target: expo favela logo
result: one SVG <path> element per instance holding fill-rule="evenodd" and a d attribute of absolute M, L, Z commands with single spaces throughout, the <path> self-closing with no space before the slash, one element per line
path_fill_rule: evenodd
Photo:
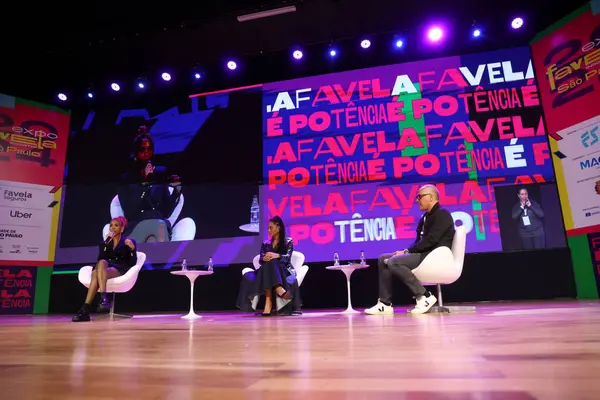
<path fill-rule="evenodd" d="M 43 121 L 29 120 L 17 125 L 10 115 L 0 113 L 0 161 L 9 161 L 11 154 L 20 160 L 33 162 L 37 162 L 42 166 L 47 167 L 57 163 L 52 157 L 52 152 L 57 148 L 58 130 L 50 123 Z"/>

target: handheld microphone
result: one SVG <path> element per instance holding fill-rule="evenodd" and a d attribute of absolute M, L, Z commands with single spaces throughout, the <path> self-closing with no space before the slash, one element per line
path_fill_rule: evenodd
<path fill-rule="evenodd" d="M 107 247 L 110 242 L 113 238 L 113 235 L 111 234 L 109 234 L 109 237 L 105 240 L 104 244 L 105 244 L 104 249 L 106 252 L 107 248 Z"/>

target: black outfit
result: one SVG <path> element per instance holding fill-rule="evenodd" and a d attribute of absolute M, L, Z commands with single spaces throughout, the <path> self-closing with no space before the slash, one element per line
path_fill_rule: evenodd
<path fill-rule="evenodd" d="M 142 242 L 153 241 L 171 241 L 172 227 L 168 218 L 173 212 L 181 198 L 181 186 L 175 187 L 171 194 L 169 190 L 169 176 L 166 167 L 154 166 L 154 172 L 143 178 L 143 171 L 147 162 L 135 162 L 127 173 L 122 176 L 124 184 L 119 187 L 118 196 L 124 214 L 128 220 L 128 228 L 123 234 Z"/>
<path fill-rule="evenodd" d="M 108 242 L 102 242 L 99 247 L 98 261 L 103 260 L 107 261 L 108 265 L 118 270 L 121 275 L 123 275 L 132 267 L 137 264 L 137 255 L 136 248 L 137 248 L 135 240 L 130 239 L 134 245 L 133 249 L 126 245 L 124 236 L 122 236 L 119 242 L 115 247 L 112 239 Z"/>
<path fill-rule="evenodd" d="M 416 253 L 420 254 L 420 261 L 423 261 L 428 254 L 436 248 L 444 246 L 451 248 L 453 242 L 455 231 L 453 218 L 450 212 L 440 207 L 439 203 L 436 203 L 431 210 L 422 216 L 417 227 L 417 237 L 415 243 L 407 249 L 411 253 Z"/>
<path fill-rule="evenodd" d="M 400 278 L 412 291 L 415 298 L 426 295 L 427 291 L 412 272 L 413 269 L 417 268 L 429 253 L 435 249 L 443 246 L 451 248 L 455 232 L 454 221 L 451 214 L 437 203 L 431 210 L 422 216 L 417 227 L 417 238 L 413 245 L 407 249 L 409 253 L 392 257 L 392 254 L 383 254 L 378 258 L 379 280 L 379 301 L 388 305 L 392 305 L 392 275 Z"/>
<path fill-rule="evenodd" d="M 256 308 L 257 298 L 264 294 L 266 290 L 271 290 L 278 286 L 282 286 L 285 290 L 290 292 L 289 302 L 276 311 L 280 314 L 291 314 L 299 311 L 301 307 L 300 293 L 295 269 L 291 264 L 291 257 L 294 250 L 292 238 L 286 238 L 284 243 L 279 243 L 277 249 L 273 248 L 271 242 L 267 241 L 262 244 L 260 252 L 259 261 L 261 266 L 258 270 L 247 273 L 243 275 L 237 302 L 237 307 L 246 312 L 253 312 Z M 280 254 L 280 258 L 265 262 L 263 258 L 267 252 L 271 252 Z M 276 303 L 277 295 L 274 290 L 273 297 L 273 313 L 277 308 Z"/>
<path fill-rule="evenodd" d="M 537 202 L 530 200 L 531 206 L 529 207 L 525 205 L 522 208 L 520 202 L 514 205 L 512 211 L 512 218 L 518 222 L 518 234 L 520 238 L 522 249 L 530 250 L 533 249 L 545 249 L 545 234 L 543 221 L 544 215 L 543 211 Z M 528 219 L 529 225 L 524 224 Z"/>
<path fill-rule="evenodd" d="M 135 240 L 130 238 L 134 246 L 133 250 L 125 244 L 126 239 L 123 234 L 115 247 L 113 240 L 102 242 L 99 247 L 98 261 L 103 260 L 107 262 L 109 267 L 114 267 L 122 276 L 132 267 L 137 264 L 137 248 Z M 79 322 L 90 321 L 89 308 L 90 310 L 90 304 L 85 303 L 72 318 L 72 322 Z M 103 313 L 108 312 L 111 308 L 111 304 L 106 292 L 100 293 L 101 301 L 96 312 Z M 92 270 L 96 269 L 96 264 Z"/>

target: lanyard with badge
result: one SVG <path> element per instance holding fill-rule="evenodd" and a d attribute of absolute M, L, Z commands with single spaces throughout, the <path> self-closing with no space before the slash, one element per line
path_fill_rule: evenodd
<path fill-rule="evenodd" d="M 524 216 L 522 216 L 522 219 L 524 226 L 529 226 L 531 225 L 530 218 L 527 214 L 527 207 L 523 207 L 524 212 Z"/>

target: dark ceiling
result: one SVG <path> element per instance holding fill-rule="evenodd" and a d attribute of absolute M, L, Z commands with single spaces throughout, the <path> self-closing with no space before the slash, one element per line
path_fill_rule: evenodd
<path fill-rule="evenodd" d="M 42 101 L 53 101 L 58 90 L 65 90 L 82 99 L 89 86 L 104 91 L 112 78 L 128 84 L 141 76 L 153 81 L 167 67 L 180 82 L 189 85 L 187 78 L 195 65 L 206 74 L 203 91 L 243 84 L 272 81 L 339 70 L 502 48 L 527 44 L 535 34 L 585 3 L 579 0 L 552 3 L 541 0 L 420 0 L 305 0 L 301 1 L 201 0 L 196 2 L 158 3 L 131 1 L 104 1 L 95 6 L 93 1 L 70 9 L 47 2 L 36 6 L 23 2 L 3 20 L 3 56 L 0 92 Z M 446 43 L 437 50 L 421 45 L 423 30 L 433 20 L 448 24 L 449 35 Z M 240 14 L 285 5 L 296 5 L 297 12 L 264 19 L 241 23 L 235 17 Z M 301 67 L 290 61 L 290 48 L 301 45 L 307 55 Z M 234 78 L 222 70 L 228 56 L 237 59 L 241 67 Z M 331 43 L 342 48 L 340 59 L 333 64 L 323 55 Z M 516 15 L 523 16 L 526 24 L 519 32 L 510 30 L 510 21 Z M 393 52 L 390 44 L 394 37 L 401 37 L 407 44 L 401 52 Z M 367 52 L 361 52 L 358 43 L 361 37 L 371 37 L 374 46 Z M 485 34 L 475 42 L 469 33 L 475 23 Z"/>

